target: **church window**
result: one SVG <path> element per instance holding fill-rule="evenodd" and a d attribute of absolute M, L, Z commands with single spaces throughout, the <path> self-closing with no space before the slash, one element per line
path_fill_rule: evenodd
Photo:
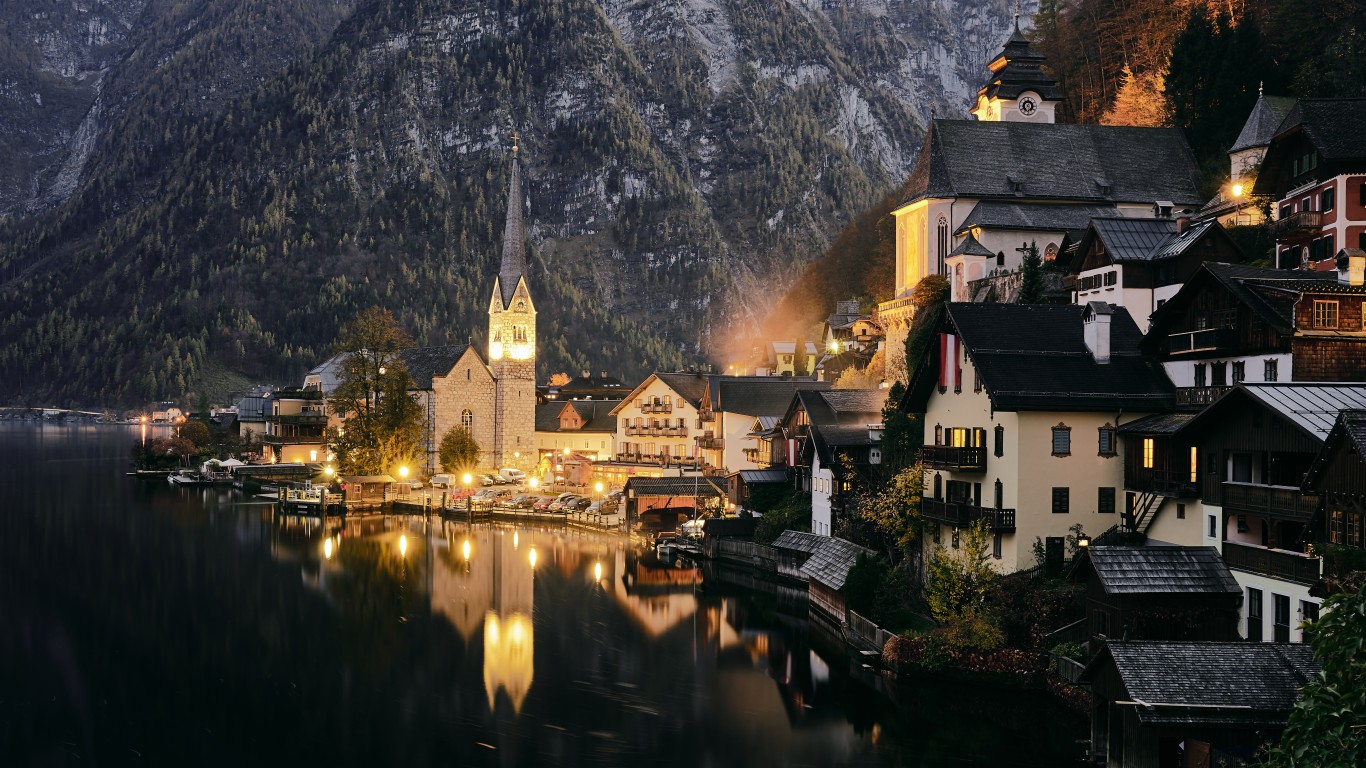
<path fill-rule="evenodd" d="M 517 312 L 522 312 L 526 311 L 526 304 L 524 300 L 519 300 L 516 304 L 515 308 Z"/>
<path fill-rule="evenodd" d="M 474 416 L 471 410 L 467 409 L 463 409 L 461 416 L 461 426 L 467 430 L 471 430 L 472 432 L 474 421 Z"/>
<path fill-rule="evenodd" d="M 516 325 L 513 329 L 513 334 L 514 342 L 519 342 L 524 343 L 528 340 L 528 336 L 526 326 L 522 325 Z"/>
<path fill-rule="evenodd" d="M 472 368 L 467 368 L 466 371 L 467 377 L 467 381 L 472 381 Z"/>
<path fill-rule="evenodd" d="M 1056 260 L 1059 250 L 1057 245 L 1053 243 L 1049 243 L 1046 247 L 1044 253 L 1044 262 L 1051 262 Z"/>
<path fill-rule="evenodd" d="M 945 260 L 948 253 L 949 227 L 947 219 L 942 216 L 938 219 L 937 234 L 937 254 L 940 271 L 942 272 L 945 264 Z"/>

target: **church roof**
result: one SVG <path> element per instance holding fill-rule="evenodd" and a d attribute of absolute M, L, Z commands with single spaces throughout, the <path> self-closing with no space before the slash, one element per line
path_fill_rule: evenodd
<path fill-rule="evenodd" d="M 405 349 L 401 351 L 400 355 L 413 381 L 413 388 L 417 390 L 432 389 L 434 376 L 446 376 L 470 346 L 468 345 L 448 345 Z"/>
<path fill-rule="evenodd" d="M 526 274 L 525 243 L 525 227 L 523 219 L 523 201 L 518 147 L 514 143 L 509 185 L 508 204 L 504 230 L 502 259 L 498 279 L 503 306 L 509 306 L 519 281 Z"/>
<path fill-rule="evenodd" d="M 1164 128 L 933 119 L 916 164 L 906 184 L 901 207 L 922 199 L 961 197 L 1018 201 L 1045 200 L 1103 203 L 1127 202 L 1148 204 L 1167 199 L 1182 207 L 1196 208 L 1204 201 L 1195 184 L 1196 162 L 1180 129 Z"/>
<path fill-rule="evenodd" d="M 1061 100 L 1064 94 L 1054 79 L 1041 68 L 1046 58 L 1033 48 L 1020 29 L 1017 16 L 1013 33 L 1005 44 L 1002 51 L 989 65 L 991 75 L 986 84 L 979 89 L 979 95 L 988 99 L 999 98 L 1010 100 L 1017 99 L 1024 91 L 1033 91 L 1048 100 Z"/>
<path fill-rule="evenodd" d="M 1250 148 L 1268 146 L 1284 120 L 1295 104 L 1295 99 L 1288 97 L 1277 97 L 1260 95 L 1241 131 L 1228 152 L 1231 153 Z"/>
<path fill-rule="evenodd" d="M 952 257 L 960 255 L 971 256 L 981 256 L 992 258 L 997 255 L 984 246 L 969 232 L 962 242 L 949 253 L 947 257 Z"/>
<path fill-rule="evenodd" d="M 1093 218 L 1118 215 L 1113 205 L 1099 204 L 1057 204 L 983 200 L 976 204 L 954 233 L 961 234 L 975 228 L 1050 231 L 1062 231 L 1074 233 L 1078 239 Z"/>

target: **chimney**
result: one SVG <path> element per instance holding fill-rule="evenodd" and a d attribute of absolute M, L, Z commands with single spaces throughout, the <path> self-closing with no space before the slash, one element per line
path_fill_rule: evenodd
<path fill-rule="evenodd" d="M 1176 231 L 1178 235 L 1183 234 L 1190 228 L 1191 217 L 1189 211 L 1183 210 L 1175 219 Z"/>
<path fill-rule="evenodd" d="M 1085 344 L 1095 360 L 1099 364 L 1106 364 L 1110 363 L 1111 341 L 1110 337 L 1112 308 L 1108 303 L 1100 301 L 1093 301 L 1088 303 L 1083 313 L 1083 328 Z"/>
<path fill-rule="evenodd" d="M 1339 280 L 1353 286 L 1362 286 L 1366 281 L 1366 252 L 1358 248 L 1345 248 L 1340 251 L 1337 257 L 1337 265 Z"/>

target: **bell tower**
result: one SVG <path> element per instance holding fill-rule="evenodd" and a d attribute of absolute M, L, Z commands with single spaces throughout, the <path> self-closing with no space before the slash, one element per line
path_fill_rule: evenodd
<path fill-rule="evenodd" d="M 495 388 L 494 417 L 494 444 L 489 450 L 495 468 L 512 467 L 528 471 L 536 464 L 535 437 L 536 312 L 526 280 L 525 232 L 518 138 L 514 132 L 511 153 L 511 164 L 507 211 L 504 231 L 500 271 L 494 281 L 489 313 L 488 357 Z"/>
<path fill-rule="evenodd" d="M 1054 79 L 1041 69 L 1046 58 L 1031 47 L 1019 26 L 1019 11 L 1017 6 L 1013 33 L 1004 45 L 1002 52 L 989 63 L 988 81 L 979 89 L 976 104 L 972 111 L 979 121 L 1003 121 L 1055 123 L 1055 110 L 1063 98 L 1063 92 Z"/>

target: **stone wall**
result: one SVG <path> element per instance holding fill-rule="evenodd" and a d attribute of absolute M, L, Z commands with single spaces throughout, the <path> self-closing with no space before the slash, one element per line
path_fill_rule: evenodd
<path fill-rule="evenodd" d="M 434 404 L 433 438 L 431 465 L 437 472 L 442 470 L 435 454 L 444 435 L 452 428 L 460 425 L 463 411 L 467 409 L 473 413 L 473 435 L 481 449 L 479 467 L 483 469 L 495 469 L 495 383 L 488 368 L 476 352 L 470 347 L 446 376 L 433 377 L 433 385 L 430 395 Z"/>

